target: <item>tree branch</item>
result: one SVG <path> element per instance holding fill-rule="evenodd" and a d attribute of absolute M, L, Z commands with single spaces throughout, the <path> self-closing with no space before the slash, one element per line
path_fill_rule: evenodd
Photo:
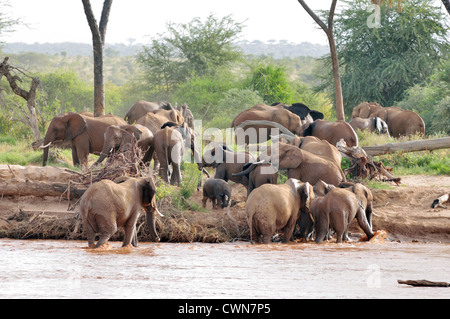
<path fill-rule="evenodd" d="M 304 1 L 305 0 L 298 0 L 298 2 L 302 5 L 305 10 L 324 31 L 328 36 L 329 29 L 325 24 L 309 7 Z M 335 5 L 335 2 L 338 0 L 334 0 L 333 2 Z M 332 5 L 333 8 L 333 3 Z"/>
<path fill-rule="evenodd" d="M 91 30 L 92 35 L 94 39 L 101 40 L 100 32 L 98 26 L 97 27 L 97 22 L 93 13 L 92 8 L 90 2 L 90 0 L 82 0 L 86 17 L 88 22 L 88 24 Z"/>
<path fill-rule="evenodd" d="M 112 0 L 105 0 L 103 7 L 100 23 L 99 28 L 101 39 L 102 43 L 105 44 L 105 39 L 106 31 L 109 15 L 111 8 L 112 4 Z"/>

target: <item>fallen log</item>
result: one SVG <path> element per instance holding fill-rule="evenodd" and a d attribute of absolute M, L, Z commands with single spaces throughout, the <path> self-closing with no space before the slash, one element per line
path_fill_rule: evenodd
<path fill-rule="evenodd" d="M 363 147 L 367 154 L 372 156 L 376 156 L 398 152 L 398 151 L 405 152 L 409 152 L 429 150 L 428 151 L 439 149 L 450 148 L 450 137 L 445 137 L 443 138 L 433 139 L 427 140 L 409 141 L 405 142 L 382 144 L 383 145 L 367 146 Z"/>
<path fill-rule="evenodd" d="M 0 192 L 2 196 L 35 196 L 39 197 L 50 196 L 63 196 L 67 197 L 71 199 L 76 199 L 81 197 L 87 189 L 87 186 L 83 185 L 79 185 L 71 184 L 70 188 L 68 183 L 49 182 L 28 180 L 24 181 L 15 180 L 11 180 L 7 182 L 0 182 Z"/>
<path fill-rule="evenodd" d="M 450 283 L 444 282 L 436 282 L 425 280 L 408 280 L 404 281 L 402 280 L 397 280 L 398 284 L 404 284 L 413 286 L 418 287 L 450 287 Z"/>

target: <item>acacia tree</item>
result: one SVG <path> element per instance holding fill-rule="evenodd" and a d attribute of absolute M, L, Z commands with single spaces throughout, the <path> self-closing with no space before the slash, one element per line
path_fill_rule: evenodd
<path fill-rule="evenodd" d="M 307 12 L 322 29 L 326 34 L 328 39 L 330 50 L 334 80 L 335 91 L 336 99 L 336 112 L 337 120 L 345 120 L 341 80 L 339 70 L 339 64 L 335 41 L 333 34 L 333 21 L 337 0 L 333 0 L 330 9 L 328 19 L 328 25 L 325 24 L 309 7 L 304 0 L 297 0 Z"/>
<path fill-rule="evenodd" d="M 112 4 L 112 0 L 105 0 L 103 6 L 100 22 L 98 26 L 89 0 L 82 0 L 87 20 L 92 33 L 94 62 L 94 116 L 100 116 L 105 114 L 105 95 L 103 71 L 104 50 L 106 30 L 110 11 Z"/>

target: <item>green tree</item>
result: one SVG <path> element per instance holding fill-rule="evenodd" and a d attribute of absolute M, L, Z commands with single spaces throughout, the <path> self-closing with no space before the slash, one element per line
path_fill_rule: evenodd
<path fill-rule="evenodd" d="M 277 65 L 273 62 L 262 62 L 253 67 L 249 78 L 247 81 L 247 87 L 257 92 L 262 97 L 266 104 L 272 104 L 276 102 L 285 103 L 289 103 L 293 95 L 293 92 L 289 84 L 286 72 L 281 66 Z"/>
<path fill-rule="evenodd" d="M 351 109 L 362 101 L 378 102 L 384 106 L 392 106 L 397 101 L 402 100 L 406 89 L 423 81 L 432 74 L 435 66 L 448 57 L 449 45 L 446 37 L 448 33 L 448 23 L 440 7 L 431 1 L 426 0 L 410 1 L 402 3 L 402 13 L 390 8 L 387 1 L 378 7 L 380 9 L 378 25 L 370 23 L 369 18 L 373 12 L 372 5 L 366 0 L 346 1 L 346 6 L 335 20 L 335 35 L 341 69 L 342 87 L 347 115 L 351 113 Z M 320 87 L 332 91 L 332 79 L 329 75 Z"/>
<path fill-rule="evenodd" d="M 138 60 L 144 68 L 145 78 L 150 85 L 159 87 L 169 95 L 175 87 L 184 82 L 194 75 L 199 76 L 212 75 L 219 69 L 229 66 L 241 58 L 242 54 L 234 43 L 243 28 L 243 24 L 235 21 L 230 15 L 220 19 L 211 14 L 204 22 L 197 18 L 186 24 L 168 23 L 166 33 L 159 35 L 157 39 L 153 40 L 150 46 L 145 46 L 138 56 Z"/>

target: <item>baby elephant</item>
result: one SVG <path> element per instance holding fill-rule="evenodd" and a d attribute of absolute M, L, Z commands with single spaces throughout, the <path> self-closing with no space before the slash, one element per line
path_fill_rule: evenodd
<path fill-rule="evenodd" d="M 311 208 L 316 234 L 316 243 L 321 243 L 327 234 L 330 227 L 336 231 L 336 242 L 340 244 L 343 240 L 348 241 L 348 227 L 355 217 L 359 225 L 370 240 L 373 236 L 372 225 L 371 221 L 373 196 L 370 190 L 362 184 L 357 183 L 350 187 L 346 188 L 335 188 L 329 191 L 325 196 L 316 198 L 312 203 Z"/>
<path fill-rule="evenodd" d="M 228 183 L 221 179 L 211 178 L 204 183 L 203 189 L 203 198 L 202 200 L 203 206 L 205 209 L 207 200 L 210 199 L 212 203 L 213 209 L 217 209 L 219 205 L 223 208 L 228 206 L 230 201 L 231 193 L 231 187 Z"/>
<path fill-rule="evenodd" d="M 156 231 L 156 213 L 160 214 L 157 208 L 155 194 L 156 196 L 156 187 L 152 178 L 148 177 L 146 178 L 129 178 L 125 181 L 118 184 L 109 180 L 103 180 L 96 183 L 89 187 L 82 197 L 80 203 L 80 210 L 83 221 L 83 225 L 88 241 L 89 248 L 97 248 L 106 243 L 117 230 L 118 227 L 124 227 L 125 233 L 123 244 L 123 248 L 131 244 L 136 247 L 137 245 L 136 223 L 143 208 L 146 212 L 147 224 L 150 235 L 154 241 L 160 240 Z M 100 238 L 94 247 L 95 236 L 98 232 L 100 234 Z"/>

